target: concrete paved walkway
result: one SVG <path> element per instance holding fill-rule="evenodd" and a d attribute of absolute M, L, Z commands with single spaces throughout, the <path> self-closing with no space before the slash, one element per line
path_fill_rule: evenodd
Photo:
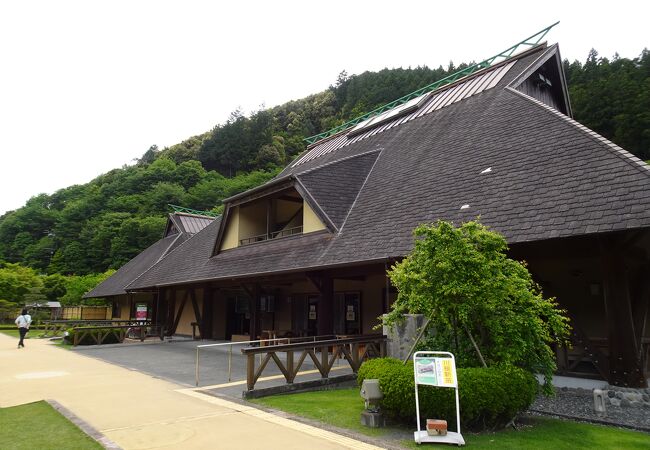
<path fill-rule="evenodd" d="M 81 353 L 55 347 L 46 340 L 29 339 L 24 349 L 16 349 L 17 339 L 0 333 L 0 407 L 8 407 L 45 399 L 54 399 L 124 449 L 303 449 L 376 449 L 377 447 L 268 413 L 255 408 L 221 399 L 153 377 L 87 357 Z"/>

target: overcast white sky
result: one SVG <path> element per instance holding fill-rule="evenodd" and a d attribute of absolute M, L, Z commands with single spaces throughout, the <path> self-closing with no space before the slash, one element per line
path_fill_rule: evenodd
<path fill-rule="evenodd" d="M 446 5 L 437 1 L 229 1 L 37 1 L 23 0 L 0 3 L 0 213 L 22 206 L 32 195 L 86 182 L 107 171 L 131 162 L 155 143 L 161 148 L 208 130 L 227 119 L 230 112 L 239 107 L 248 113 L 263 104 L 269 107 L 326 89 L 344 68 L 350 74 L 390 67 L 427 65 L 431 67 L 487 58 L 560 19 L 561 23 L 546 37 L 550 43 L 559 42 L 563 58 L 584 60 L 590 48 L 596 48 L 602 56 L 636 57 L 650 42 L 650 3 L 642 1 L 540 2 L 465 1 Z"/>

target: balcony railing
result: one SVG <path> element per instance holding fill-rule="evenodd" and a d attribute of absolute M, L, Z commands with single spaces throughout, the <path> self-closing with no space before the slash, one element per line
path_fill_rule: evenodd
<path fill-rule="evenodd" d="M 242 239 L 239 241 L 241 246 L 248 245 L 268 240 L 275 239 L 292 236 L 303 232 L 303 228 L 304 227 L 300 226 L 290 228 L 272 232 L 268 234 L 264 234 Z"/>

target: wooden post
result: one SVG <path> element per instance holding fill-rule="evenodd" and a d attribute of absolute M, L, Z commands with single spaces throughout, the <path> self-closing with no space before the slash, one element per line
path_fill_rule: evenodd
<path fill-rule="evenodd" d="M 247 387 L 248 391 L 253 390 L 255 383 L 255 354 L 249 353 L 247 356 Z"/>
<path fill-rule="evenodd" d="M 320 279 L 320 296 L 318 304 L 317 329 L 317 335 L 329 335 L 333 334 L 334 328 L 334 313 L 333 290 L 333 279 L 327 275 L 323 275 Z"/>
<path fill-rule="evenodd" d="M 294 379 L 295 379 L 296 371 L 294 367 L 294 353 L 291 349 L 290 351 L 287 351 L 286 361 L 287 371 L 289 375 L 289 377 L 287 377 L 287 383 L 289 384 L 293 383 Z"/>
<path fill-rule="evenodd" d="M 195 321 L 198 325 L 201 339 L 204 339 L 203 322 L 199 308 L 198 303 L 196 296 L 196 288 L 192 288 L 190 291 L 190 295 L 195 316 Z M 204 300 L 205 302 L 205 297 Z M 193 338 L 194 340 L 194 335 Z"/>
<path fill-rule="evenodd" d="M 251 322 L 250 326 L 250 330 L 251 340 L 261 339 L 261 321 L 260 312 L 261 290 L 259 284 L 255 283 L 253 290 L 253 295 L 251 300 L 250 311 Z"/>
<path fill-rule="evenodd" d="M 628 272 L 620 243 L 611 238 L 603 238 L 600 242 L 603 278 L 604 297 L 608 327 L 610 370 L 609 382 L 614 385 L 629 387 L 646 387 L 646 382 L 638 355 L 638 345 L 634 325 L 629 287 Z"/>
<path fill-rule="evenodd" d="M 174 333 L 174 320 L 176 305 L 176 291 L 175 287 L 170 289 L 166 289 L 167 305 L 167 312 L 166 335 L 171 337 Z"/>
<path fill-rule="evenodd" d="M 201 328 L 200 326 L 202 339 L 213 339 L 213 324 L 212 326 L 213 315 L 214 289 L 206 285 L 203 289 L 203 295 L 202 316 L 201 314 L 202 321 Z"/>
<path fill-rule="evenodd" d="M 156 325 L 158 320 L 160 304 L 159 299 L 159 293 L 158 291 L 153 294 L 152 303 L 152 308 L 151 323 L 152 325 Z"/>

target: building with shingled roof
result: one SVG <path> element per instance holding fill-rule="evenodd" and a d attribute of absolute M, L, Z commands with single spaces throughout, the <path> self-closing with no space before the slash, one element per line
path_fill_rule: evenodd
<path fill-rule="evenodd" d="M 198 322 L 202 338 L 229 339 L 310 335 L 349 335 L 370 333 L 396 297 L 385 270 L 412 251 L 413 230 L 418 224 L 447 220 L 457 224 L 480 217 L 481 222 L 506 236 L 512 257 L 525 261 L 547 296 L 555 296 L 573 319 L 575 349 L 557 349 L 559 371 L 564 374 L 602 378 L 619 385 L 640 386 L 646 383 L 650 328 L 647 324 L 650 286 L 647 276 L 650 260 L 650 167 L 629 153 L 573 120 L 558 46 L 541 43 L 430 91 L 419 92 L 406 101 L 314 140 L 307 150 L 270 182 L 225 200 L 224 214 L 178 245 L 138 266 L 138 275 L 120 280 L 120 289 L 132 293 L 156 295 L 159 306 L 159 320 L 172 335 L 189 319 Z M 193 300 L 194 314 L 188 318 L 187 299 Z M 91 296 L 103 293 L 101 285 Z"/>
<path fill-rule="evenodd" d="M 215 220 L 215 215 L 200 211 L 194 211 L 176 207 L 176 211 L 169 214 L 163 237 L 137 255 L 108 278 L 84 295 L 84 298 L 105 298 L 112 303 L 112 319 L 119 320 L 129 320 L 136 317 L 136 304 L 144 304 L 147 308 L 147 319 L 157 321 L 157 294 L 152 292 L 142 292 L 128 293 L 125 288 L 174 249 Z"/>

